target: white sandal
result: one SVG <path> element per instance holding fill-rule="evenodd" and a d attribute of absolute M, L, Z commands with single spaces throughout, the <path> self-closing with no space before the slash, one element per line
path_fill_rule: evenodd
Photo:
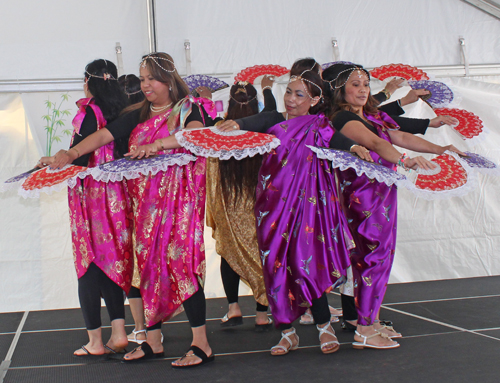
<path fill-rule="evenodd" d="M 300 318 L 299 324 L 303 325 L 313 325 L 316 323 L 315 322 L 312 315 L 309 308 Z M 339 321 L 339 317 L 343 315 L 342 309 L 336 309 L 331 306 L 329 306 L 330 314 L 331 314 L 330 323 L 334 323 Z"/>
<path fill-rule="evenodd" d="M 286 333 L 284 332 L 281 333 L 282 337 L 280 341 L 281 343 L 281 340 L 286 339 L 288 342 L 290 346 L 288 347 L 283 346 L 279 344 L 271 348 L 271 355 L 275 356 L 286 355 L 289 351 L 296 350 L 299 346 L 299 337 L 296 333 L 295 328 L 292 327 L 292 330 Z M 297 343 L 294 347 L 292 340 L 290 338 L 291 335 L 295 335 L 297 338 Z M 276 350 L 280 350 L 285 351 L 282 353 L 274 353 L 272 352 Z"/>
<path fill-rule="evenodd" d="M 391 339 L 387 334 L 383 333 L 375 332 L 376 333 L 368 336 L 362 335 L 357 331 L 355 331 L 355 334 L 363 339 L 363 343 L 359 342 L 353 342 L 352 344 L 354 349 L 362 349 L 366 348 L 381 349 L 391 349 L 400 347 L 400 344 L 396 342 L 396 343 L 392 345 L 382 346 L 367 344 L 367 340 L 378 336 L 391 340 Z"/>
<path fill-rule="evenodd" d="M 387 335 L 388 337 L 392 339 L 395 338 L 401 338 L 403 337 L 401 333 L 399 333 L 395 330 L 393 326 L 389 326 L 384 324 L 381 324 L 382 327 L 374 330 L 378 332 L 378 333 Z M 396 335 L 392 336 L 381 331 L 385 329 L 386 329 L 389 331 L 396 333 Z"/>
<path fill-rule="evenodd" d="M 320 348 L 322 352 L 322 353 L 327 354 L 333 353 L 339 350 L 340 344 L 336 337 L 335 333 L 333 329 L 330 324 L 327 325 L 323 327 L 323 328 L 318 325 L 316 325 L 316 329 L 317 328 L 319 332 Z M 335 340 L 322 343 L 321 342 L 321 336 L 324 334 L 328 334 L 334 337 L 336 339 Z M 330 349 L 323 350 L 325 349 L 323 348 L 331 345 L 336 345 L 336 346 Z M 331 329 L 332 331 L 329 330 Z"/>
<path fill-rule="evenodd" d="M 137 337 L 138 334 L 143 333 L 146 335 L 146 339 L 147 338 L 147 332 L 145 329 L 136 331 L 135 328 L 134 328 L 132 332 L 127 338 L 129 342 L 133 342 L 138 344 L 140 345 L 145 342 L 147 341 L 147 339 L 141 340 L 138 340 Z M 130 336 L 133 335 L 133 337 L 131 340 Z"/>

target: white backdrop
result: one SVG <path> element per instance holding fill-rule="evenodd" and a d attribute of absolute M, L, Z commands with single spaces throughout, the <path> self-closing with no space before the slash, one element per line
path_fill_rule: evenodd
<path fill-rule="evenodd" d="M 479 64 L 500 63 L 500 21 L 458 0 L 343 1 L 327 0 L 307 4 L 300 0 L 200 1 L 178 2 L 157 0 L 159 49 L 173 54 L 180 72 L 185 72 L 184 39 L 191 41 L 193 73 L 236 73 L 246 67 L 257 64 L 277 64 L 289 67 L 296 58 L 312 56 L 321 62 L 333 61 L 331 39 L 335 36 L 340 44 L 340 59 L 358 62 L 368 67 L 398 62 L 414 65 L 451 65 L 460 63 L 459 35 L 466 39 L 470 63 Z M 83 77 L 84 66 L 90 61 L 100 57 L 115 61 L 115 42 L 122 43 L 125 72 L 137 73 L 139 57 L 147 52 L 146 1 L 120 0 L 75 2 L 21 0 L 17 2 L 3 2 L 0 6 L 0 30 L 5 37 L 1 42 L 0 80 L 74 78 Z M 500 222 L 499 178 L 481 176 L 478 190 L 461 199 L 428 202 L 414 197 L 404 190 L 400 191 L 398 247 L 391 282 L 402 282 L 499 274 Z M 70 307 L 77 307 L 76 278 L 72 260 L 66 197 L 64 191 L 36 200 L 23 200 L 11 192 L 0 194 L 0 312 Z M 58 99 L 61 93 L 0 94 L 0 181 L 31 168 L 43 152 L 45 135 L 41 118 L 47 97 Z M 461 107 L 479 115 L 491 131 L 487 140 L 473 148 L 500 163 L 500 85 L 457 78 L 447 81 L 462 97 Z M 219 260 L 207 229 L 206 235 L 208 264 L 207 296 L 220 296 L 222 292 L 218 270 Z M 465 150 L 465 144 L 448 128 L 428 132 L 427 138 L 438 143 L 453 143 Z M 409 116 L 431 117 L 433 112 L 421 104 L 408 109 Z M 69 104 L 68 128 L 75 110 L 74 103 L 82 93 L 73 92 Z M 279 99 L 283 91 L 281 84 L 272 89 Z M 66 147 L 70 139 L 65 135 L 59 147 Z M 374 82 L 374 89 L 382 86 Z"/>

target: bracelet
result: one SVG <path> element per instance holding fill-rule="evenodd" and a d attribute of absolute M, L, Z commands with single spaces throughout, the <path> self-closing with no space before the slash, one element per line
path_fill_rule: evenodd
<path fill-rule="evenodd" d="M 400 157 L 397 163 L 397 166 L 399 166 L 403 168 L 404 170 L 411 171 L 406 165 L 405 162 L 405 160 L 409 159 L 410 157 L 405 154 L 407 153 L 403 153 Z"/>
<path fill-rule="evenodd" d="M 158 141 L 160 142 L 160 146 L 162 150 L 165 150 L 163 143 L 163 140 L 161 139 Z"/>
<path fill-rule="evenodd" d="M 267 90 L 265 89 L 270 89 L 271 91 L 272 87 L 273 86 L 264 86 L 263 88 L 262 86 L 262 91 Z"/>
<path fill-rule="evenodd" d="M 384 89 L 381 92 L 386 96 L 386 100 L 387 100 L 391 97 L 391 93 L 388 90 Z"/>
<path fill-rule="evenodd" d="M 72 147 L 71 149 L 70 147 L 70 151 L 72 148 L 77 154 L 77 158 L 81 157 L 80 156 L 80 154 L 78 150 L 74 147 Z"/>

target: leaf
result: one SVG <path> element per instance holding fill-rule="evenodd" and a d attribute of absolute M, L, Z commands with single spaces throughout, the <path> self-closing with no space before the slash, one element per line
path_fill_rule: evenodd
<path fill-rule="evenodd" d="M 64 116 L 69 116 L 71 114 L 69 110 L 65 110 L 61 112 Z"/>
<path fill-rule="evenodd" d="M 72 134 L 72 131 L 68 129 L 66 129 L 62 131 L 62 133 L 68 135 L 68 136 Z"/>
<path fill-rule="evenodd" d="M 60 113 L 58 109 L 54 109 L 54 114 L 56 117 L 60 117 Z"/>
<path fill-rule="evenodd" d="M 54 136 L 52 140 L 57 142 L 61 142 L 61 138 L 58 136 Z"/>
<path fill-rule="evenodd" d="M 45 121 L 49 122 L 51 121 L 51 117 L 48 115 L 44 115 L 43 117 L 42 115 L 42 119 L 47 120 Z"/>
<path fill-rule="evenodd" d="M 61 97 L 64 101 L 68 101 L 69 99 L 69 94 L 67 93 L 63 94 L 62 93 Z"/>
<path fill-rule="evenodd" d="M 51 107 L 52 109 L 52 105 L 53 105 L 51 101 L 50 100 L 46 100 L 45 103 L 46 107 L 50 109 Z"/>
<path fill-rule="evenodd" d="M 63 126 L 65 125 L 63 120 L 58 120 L 54 123 L 58 126 Z"/>

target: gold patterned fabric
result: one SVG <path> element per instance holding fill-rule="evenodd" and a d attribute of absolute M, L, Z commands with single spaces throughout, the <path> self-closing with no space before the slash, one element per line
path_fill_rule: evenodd
<path fill-rule="evenodd" d="M 206 219 L 207 225 L 213 229 L 212 235 L 216 242 L 216 251 L 227 261 L 230 266 L 252 290 L 256 301 L 263 305 L 268 305 L 257 239 L 253 201 L 240 200 L 235 207 L 232 203 L 226 205 L 222 195 L 222 190 L 219 181 L 219 167 L 217 159 L 211 158 L 207 162 L 207 194 Z"/>

